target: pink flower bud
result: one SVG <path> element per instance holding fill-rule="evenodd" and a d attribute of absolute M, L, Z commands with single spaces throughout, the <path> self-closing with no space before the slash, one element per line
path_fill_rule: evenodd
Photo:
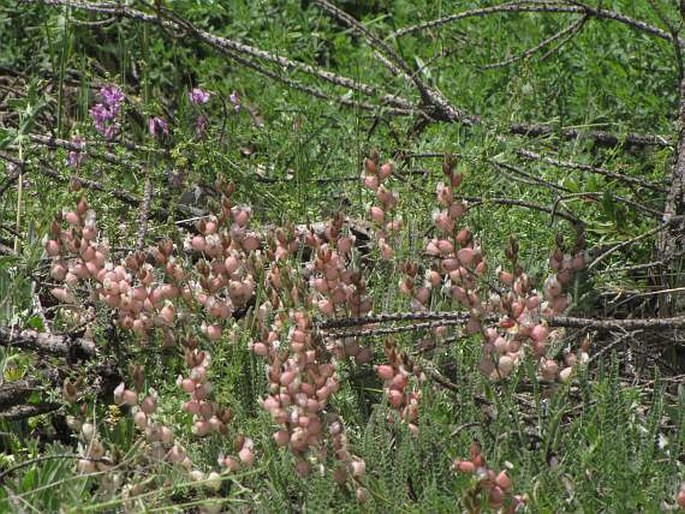
<path fill-rule="evenodd" d="M 385 162 L 380 168 L 378 172 L 378 175 L 381 181 L 385 180 L 386 179 L 392 174 L 393 170 L 393 164 L 390 162 Z"/>
<path fill-rule="evenodd" d="M 140 409 L 146 414 L 149 415 L 155 412 L 156 408 L 156 403 L 155 399 L 151 396 L 147 396 L 141 403 Z"/>
<path fill-rule="evenodd" d="M 364 476 L 365 472 L 365 462 L 362 460 L 352 460 L 350 464 L 351 471 L 353 476 L 360 478 Z"/>
<path fill-rule="evenodd" d="M 60 254 L 60 245 L 58 241 L 53 240 L 49 240 L 46 244 L 46 253 L 50 256 L 56 256 Z"/>
<path fill-rule="evenodd" d="M 394 374 L 394 370 L 391 366 L 387 365 L 379 365 L 376 369 L 376 371 L 379 377 L 383 380 L 390 380 L 393 378 Z"/>
<path fill-rule="evenodd" d="M 206 334 L 209 340 L 213 341 L 217 341 L 221 338 L 222 332 L 222 327 L 218 324 L 212 324 L 207 326 L 206 330 Z"/>
<path fill-rule="evenodd" d="M 239 451 L 238 456 L 242 463 L 247 466 L 251 466 L 254 461 L 254 454 L 252 450 L 244 447 Z"/>
<path fill-rule="evenodd" d="M 69 225 L 76 226 L 80 224 L 80 217 L 76 213 L 72 211 L 68 211 L 63 216 L 65 220 Z"/>
<path fill-rule="evenodd" d="M 193 434 L 199 437 L 205 437 L 209 432 L 211 427 L 209 423 L 205 420 L 199 420 L 194 423 L 192 430 Z"/>
<path fill-rule="evenodd" d="M 223 459 L 222 465 L 230 472 L 234 472 L 240 469 L 240 465 L 238 460 L 231 456 L 228 456 Z"/>
<path fill-rule="evenodd" d="M 514 366 L 514 362 L 512 358 L 508 355 L 504 355 L 499 358 L 497 367 L 499 372 L 502 377 L 508 376 L 511 372 Z"/>
<path fill-rule="evenodd" d="M 396 408 L 400 407 L 404 399 L 403 393 L 397 390 L 393 389 L 388 391 L 387 395 L 389 403 L 392 407 Z"/>
<path fill-rule="evenodd" d="M 73 295 L 64 288 L 54 288 L 49 292 L 57 299 L 61 302 L 70 304 L 75 302 Z"/>
<path fill-rule="evenodd" d="M 407 380 L 406 376 L 400 373 L 397 373 L 392 379 L 390 387 L 391 387 L 395 389 L 402 390 L 407 384 Z"/>
<path fill-rule="evenodd" d="M 380 184 L 379 178 L 375 175 L 365 175 L 363 179 L 363 183 L 365 187 L 373 191 L 377 190 Z"/>
<path fill-rule="evenodd" d="M 277 446 L 281 447 L 286 445 L 289 441 L 290 439 L 290 435 L 287 431 L 283 430 L 279 430 L 273 434 L 273 437 L 277 445 Z"/>
<path fill-rule="evenodd" d="M 452 467 L 461 472 L 470 474 L 476 472 L 476 467 L 473 462 L 469 461 L 462 461 L 456 460 Z"/>
<path fill-rule="evenodd" d="M 457 253 L 457 258 L 462 265 L 467 266 L 473 262 L 475 254 L 474 249 L 469 247 L 461 248 Z"/>
<path fill-rule="evenodd" d="M 544 343 L 547 339 L 548 335 L 548 330 L 546 326 L 542 324 L 537 324 L 532 330 L 531 334 L 531 338 L 535 341 L 540 343 Z"/>
<path fill-rule="evenodd" d="M 137 427 L 142 430 L 143 429 L 147 426 L 147 418 L 146 414 L 142 411 L 138 411 L 134 416 L 134 422 Z"/>
<path fill-rule="evenodd" d="M 384 212 L 380 207 L 376 206 L 372 206 L 369 211 L 369 215 L 371 219 L 371 220 L 377 223 L 382 223 L 384 220 L 385 213 Z"/>
<path fill-rule="evenodd" d="M 495 479 L 495 484 L 501 488 L 505 492 L 511 489 L 513 483 L 511 479 L 507 474 L 506 470 L 502 470 Z"/>
<path fill-rule="evenodd" d="M 573 368 L 570 366 L 563 369 L 559 372 L 559 377 L 562 382 L 567 382 L 570 378 L 573 371 Z"/>

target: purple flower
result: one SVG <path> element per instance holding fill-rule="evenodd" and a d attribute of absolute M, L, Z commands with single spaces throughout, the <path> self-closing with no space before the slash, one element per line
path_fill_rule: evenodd
<path fill-rule="evenodd" d="M 210 93 L 199 88 L 195 88 L 190 92 L 188 93 L 189 97 L 190 103 L 194 105 L 204 104 L 208 102 L 210 97 Z"/>
<path fill-rule="evenodd" d="M 239 112 L 241 107 L 241 103 L 240 98 L 238 92 L 234 90 L 230 95 L 229 98 L 230 102 L 233 104 L 235 112 Z"/>
<path fill-rule="evenodd" d="M 105 103 L 110 109 L 113 114 L 116 115 L 119 113 L 120 107 L 124 99 L 124 95 L 122 91 L 117 86 L 111 85 L 107 85 L 101 88 L 100 93 Z"/>
<path fill-rule="evenodd" d="M 105 139 L 110 140 L 114 138 L 118 132 L 118 127 L 116 122 L 116 118 L 120 112 L 122 103 L 125 97 L 122 91 L 117 86 L 111 85 L 106 85 L 101 88 L 100 93 L 104 103 L 98 103 L 90 109 L 90 113 L 97 131 L 102 134 Z"/>
<path fill-rule="evenodd" d="M 154 137 L 156 136 L 158 130 L 165 135 L 169 135 L 168 127 L 168 123 L 163 118 L 159 117 L 151 117 L 148 122 L 148 126 L 150 134 Z"/>
<path fill-rule="evenodd" d="M 115 124 L 111 124 L 107 126 L 106 126 L 102 132 L 103 135 L 106 140 L 112 140 L 118 133 L 118 126 Z"/>
<path fill-rule="evenodd" d="M 90 109 L 90 113 L 92 118 L 96 125 L 103 125 L 113 117 L 112 113 L 108 107 L 101 103 L 98 103 Z"/>
<path fill-rule="evenodd" d="M 112 139 L 116 133 L 116 127 L 113 123 L 116 114 L 107 106 L 101 103 L 98 103 L 90 109 L 90 114 L 93 120 L 96 130 L 100 133 L 107 139 Z"/>

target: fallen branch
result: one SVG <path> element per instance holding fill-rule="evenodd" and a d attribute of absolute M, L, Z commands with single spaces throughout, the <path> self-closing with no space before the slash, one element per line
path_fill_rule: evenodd
<path fill-rule="evenodd" d="M 557 134 L 566 139 L 577 139 L 583 137 L 589 138 L 601 146 L 612 147 L 627 145 L 642 146 L 649 146 L 670 147 L 672 143 L 662 136 L 648 135 L 644 135 L 633 133 L 629 133 L 621 137 L 605 131 L 594 130 L 590 131 L 582 131 L 576 128 L 571 127 L 565 128 L 558 128 L 548 124 L 537 124 L 515 123 L 510 125 L 508 129 L 511 134 L 532 137 L 542 137 Z"/>
<path fill-rule="evenodd" d="M 654 191 L 663 192 L 667 191 L 662 186 L 644 180 L 639 178 L 611 171 L 601 167 L 567 161 L 561 161 L 550 157 L 542 156 L 535 152 L 525 149 L 517 149 L 516 152 L 520 157 L 530 160 L 537 160 L 560 168 L 575 169 L 601 175 L 610 178 L 622 181 L 628 183 L 641 186 Z"/>
<path fill-rule="evenodd" d="M 547 318 L 547 323 L 552 327 L 576 328 L 604 330 L 622 330 L 626 331 L 646 329 L 676 329 L 685 327 L 685 316 L 666 318 L 632 319 L 582 318 L 560 315 Z M 428 321 L 452 322 L 450 324 L 467 323 L 469 315 L 463 312 L 441 311 L 426 311 L 424 312 L 405 312 L 401 313 L 372 315 L 363 317 L 321 321 L 316 325 L 320 330 L 327 332 L 341 328 L 370 325 L 393 322 L 408 322 L 417 321 L 421 323 Z M 489 316 L 488 320 L 495 321 L 497 317 Z M 423 329 L 424 325 L 419 324 L 419 328 Z"/>
<path fill-rule="evenodd" d="M 93 356 L 96 352 L 95 346 L 93 342 L 83 338 L 66 335 L 55 335 L 43 333 L 33 330 L 26 330 L 18 331 L 0 327 L 0 346 L 17 348 L 36 351 L 49 354 L 55 354 L 65 356 L 76 354 L 82 354 L 86 356 Z"/>

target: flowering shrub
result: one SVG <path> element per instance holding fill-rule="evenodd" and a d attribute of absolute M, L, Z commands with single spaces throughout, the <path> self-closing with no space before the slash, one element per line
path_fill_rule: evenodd
<path fill-rule="evenodd" d="M 194 482 L 220 483 L 225 474 L 234 474 L 259 464 L 261 451 L 255 437 L 233 429 L 234 409 L 215 400 L 217 377 L 213 369 L 213 348 L 249 337 L 248 350 L 266 366 L 266 391 L 260 403 L 273 422 L 272 442 L 292 455 L 296 474 L 306 478 L 319 469 L 363 503 L 369 498 L 366 463 L 351 444 L 346 424 L 334 406 L 335 397 L 347 387 L 344 370 L 373 365 L 387 405 L 387 423 L 401 422 L 415 438 L 419 436 L 421 399 L 431 388 L 430 374 L 393 339 L 386 339 L 382 354 L 358 336 L 328 334 L 319 328 L 325 320 L 362 319 L 374 312 L 361 252 L 341 213 L 316 229 L 288 224 L 260 229 L 252 228 L 252 207 L 234 203 L 235 184 L 217 183 L 221 197 L 218 213 L 201 217 L 181 245 L 166 237 L 153 247 L 118 259 L 111 253 L 96 224 L 96 214 L 82 198 L 74 210 L 64 210 L 51 226 L 45 248 L 52 260 L 51 276 L 61 284 L 51 289 L 52 296 L 67 306 L 65 320 L 74 324 L 88 323 L 86 313 L 78 307 L 86 296 L 112 312 L 117 327 L 144 348 L 157 346 L 182 352 L 185 371 L 177 376 L 176 387 L 185 396 L 181 410 L 187 417 L 185 423 L 159 414 L 159 406 L 167 403 L 140 364 L 133 364 L 130 380 L 122 382 L 112 391 L 115 405 L 129 413 L 149 463 L 172 465 Z M 508 264 L 496 268 L 493 275 L 477 237 L 464 223 L 470 206 L 457 195 L 464 177 L 450 158 L 442 165 L 445 181 L 436 185 L 437 209 L 433 214 L 434 235 L 425 240 L 425 253 L 399 266 L 399 290 L 415 313 L 428 313 L 432 303 L 454 306 L 465 313 L 461 336 L 482 340 L 480 369 L 490 381 L 505 380 L 529 357 L 542 380 L 569 380 L 574 364 L 588 361 L 587 346 L 577 355 L 568 352 L 561 366 L 547 351 L 550 332 L 546 319 L 564 312 L 571 302 L 564 288 L 584 265 L 582 233 L 572 252 L 555 249 L 549 262 L 553 273 L 538 291 L 518 260 L 519 247 L 513 239 L 505 251 Z M 365 159 L 362 184 L 372 195 L 369 236 L 382 260 L 394 267 L 403 224 L 398 212 L 399 194 L 389 188 L 396 168 L 392 162 L 381 163 L 378 154 Z M 524 503 L 522 496 L 512 495 L 512 482 L 505 470 L 498 474 L 487 468 L 479 452 L 472 449 L 471 460 L 455 462 L 455 469 L 479 477 L 473 489 L 465 494 L 465 505 L 482 495 L 491 507 L 515 510 Z M 114 458 L 98 438 L 96 424 L 80 413 L 69 420 L 83 442 L 79 472 L 106 471 Z M 100 90 L 103 102 L 90 109 L 97 131 L 110 140 L 118 131 L 124 94 L 110 85 Z M 193 462 L 186 447 L 198 438 L 221 441 L 214 458 L 219 470 L 208 470 Z M 210 101 L 209 93 L 196 87 L 187 94 L 203 137 L 208 119 L 202 107 Z M 169 135 L 168 122 L 157 116 L 148 119 L 151 136 Z M 101 484 L 105 490 L 131 487 L 120 472 Z M 444 337 L 446 326 L 433 326 L 432 334 L 437 342 Z M 230 99 L 237 112 L 241 101 L 234 92 Z"/>

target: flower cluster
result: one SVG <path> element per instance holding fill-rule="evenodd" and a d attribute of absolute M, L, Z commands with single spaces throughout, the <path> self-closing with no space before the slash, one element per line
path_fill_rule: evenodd
<path fill-rule="evenodd" d="M 463 179 L 463 174 L 455 172 L 455 163 L 449 158 L 443 165 L 443 172 L 447 180 L 438 184 L 436 194 L 441 209 L 435 212 L 433 217 L 437 235 L 426 244 L 426 253 L 440 263 L 426 271 L 423 283 L 417 283 L 418 265 L 413 263 L 404 264 L 404 276 L 400 282 L 400 291 L 412 298 L 415 308 L 424 308 L 431 296 L 430 292 L 442 284 L 447 295 L 466 309 L 469 316 L 465 329 L 466 334 L 482 334 L 484 342 L 480 370 L 492 379 L 501 379 L 508 376 L 520 363 L 527 347 L 535 361 L 543 378 L 549 380 L 557 378 L 568 379 L 577 356 L 571 354 L 566 356 L 566 366 L 562 369 L 554 360 L 546 358 L 546 348 L 550 334 L 545 318 L 562 313 L 571 302 L 562 288 L 572 280 L 573 274 L 584 267 L 582 233 L 572 254 L 565 254 L 559 248 L 552 254 L 551 267 L 556 273 L 547 279 L 544 288 L 544 296 L 533 289 L 530 279 L 518 262 L 518 245 L 514 239 L 504 251 L 511 265 L 509 269 L 497 268 L 496 275 L 504 288 L 496 287 L 486 281 L 487 264 L 469 229 L 458 224 L 468 206 L 455 198 L 455 191 Z M 587 359 L 586 348 L 579 354 L 582 361 Z M 488 320 L 495 317 L 498 321 L 493 326 Z"/>
<path fill-rule="evenodd" d="M 310 231 L 306 238 L 306 243 L 313 251 L 314 257 L 312 261 L 307 267 L 310 272 L 309 286 L 312 293 L 309 300 L 324 316 L 332 316 L 337 313 L 359 317 L 369 312 L 371 308 L 371 302 L 365 294 L 365 286 L 360 273 L 349 266 L 355 241 L 354 235 L 342 235 L 341 231 L 343 222 L 343 217 L 339 213 L 327 226 L 324 233 L 325 240 Z"/>
<path fill-rule="evenodd" d="M 208 378 L 208 369 L 211 361 L 209 352 L 199 350 L 195 347 L 187 350 L 185 360 L 190 370 L 187 377 L 179 375 L 177 379 L 177 385 L 186 393 L 190 394 L 191 399 L 184 403 L 183 409 L 193 415 L 193 434 L 199 437 L 207 436 L 211 431 L 222 434 L 227 433 L 227 426 L 233 415 L 230 409 L 221 410 L 213 403 L 209 399 L 212 389 L 212 385 Z M 191 347 L 195 346 L 194 341 L 189 341 L 186 345 Z"/>
<path fill-rule="evenodd" d="M 310 319 L 304 312 L 299 311 L 292 313 L 292 320 L 281 316 L 277 317 L 263 340 L 251 345 L 252 351 L 267 358 L 268 365 L 267 371 L 270 393 L 262 402 L 263 407 L 281 427 L 274 435 L 277 446 L 288 446 L 300 462 L 304 461 L 305 454 L 319 442 L 323 427 L 322 414 L 330 396 L 339 390 L 340 384 L 333 364 L 327 356 L 318 336 L 312 332 Z M 280 338 L 283 332 L 287 332 L 288 344 L 281 344 Z M 307 469 L 307 464 L 300 464 L 298 469 L 302 470 Z"/>
<path fill-rule="evenodd" d="M 117 87 L 113 85 L 105 85 L 100 91 L 102 102 L 97 104 L 90 109 L 90 113 L 95 125 L 96 130 L 107 140 L 111 140 L 117 135 L 119 128 L 117 120 L 119 115 L 124 98 L 123 92 Z"/>
<path fill-rule="evenodd" d="M 398 197 L 397 193 L 388 189 L 384 184 L 393 173 L 394 167 L 390 161 L 379 166 L 377 155 L 366 159 L 364 163 L 365 172 L 362 177 L 364 186 L 373 192 L 380 205 L 372 205 L 369 209 L 369 218 L 379 228 L 375 233 L 377 245 L 384 260 L 390 260 L 394 256 L 394 252 L 388 241 L 391 235 L 397 232 L 402 226 L 401 219 L 392 217 L 391 211 L 397 203 Z"/>
<path fill-rule="evenodd" d="M 387 363 L 375 367 L 377 375 L 385 382 L 383 390 L 390 406 L 399 413 L 400 418 L 413 434 L 418 434 L 419 404 L 421 394 L 418 388 L 426 379 L 425 374 L 405 359 L 402 353 L 398 352 L 394 344 L 390 341 L 386 341 L 384 349 Z M 407 388 L 413 376 L 415 384 L 413 390 L 407 392 Z M 393 418 L 389 416 L 387 421 L 394 422 Z"/>
<path fill-rule="evenodd" d="M 477 482 L 472 490 L 467 492 L 464 498 L 467 511 L 472 512 L 480 512 L 481 497 L 484 497 L 490 507 L 502 513 L 513 513 L 523 508 L 526 501 L 524 496 L 513 494 L 513 482 L 506 470 L 497 472 L 487 467 L 486 463 L 477 445 L 473 444 L 470 449 L 470 460 L 455 460 L 452 466 L 455 471 L 475 475 Z"/>
<path fill-rule="evenodd" d="M 437 235 L 426 244 L 426 254 L 438 260 L 439 264 L 426 274 L 425 287 L 434 288 L 442 284 L 449 297 L 461 304 L 468 310 L 470 318 L 466 326 L 467 333 L 472 334 L 480 331 L 487 308 L 480 295 L 478 278 L 484 276 L 488 268 L 479 247 L 474 241 L 469 228 L 459 226 L 459 221 L 466 211 L 466 203 L 455 199 L 455 191 L 463 181 L 463 174 L 455 172 L 455 164 L 449 159 L 443 165 L 443 172 L 448 182 L 439 182 L 436 191 L 438 203 L 443 208 L 434 213 L 433 218 Z"/>
<path fill-rule="evenodd" d="M 496 326 L 486 328 L 483 332 L 485 338 L 484 353 L 480 370 L 494 378 L 504 378 L 519 364 L 523 354 L 524 346 L 528 347 L 541 375 L 544 380 L 568 379 L 573 365 L 576 361 L 576 356 L 571 353 L 566 356 L 566 366 L 561 368 L 555 360 L 546 357 L 546 351 L 551 334 L 544 318 L 562 313 L 568 306 L 570 298 L 562 292 L 562 283 L 566 284 L 570 282 L 573 272 L 582 269 L 584 262 L 582 254 L 578 252 L 575 256 L 565 255 L 558 249 L 552 255 L 552 268 L 558 272 L 546 279 L 543 296 L 533 289 L 529 278 L 518 263 L 518 244 L 513 239 L 504 252 L 511 263 L 511 270 L 499 269 L 498 276 L 501 282 L 508 290 L 490 296 L 488 311 L 497 314 L 500 318 Z M 586 347 L 581 353 L 581 362 L 587 361 Z"/>

